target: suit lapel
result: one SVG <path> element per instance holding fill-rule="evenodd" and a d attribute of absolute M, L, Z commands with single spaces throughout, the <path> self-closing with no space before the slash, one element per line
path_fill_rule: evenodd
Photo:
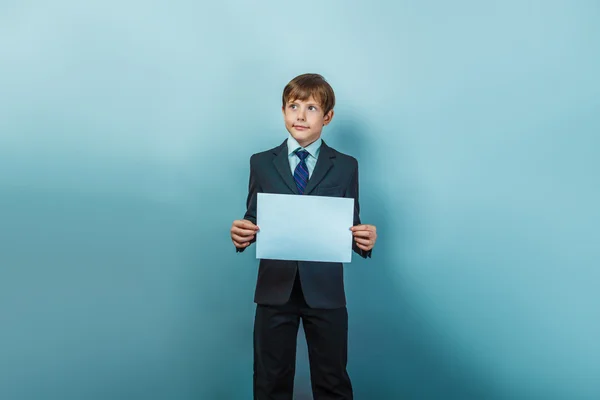
<path fill-rule="evenodd" d="M 305 196 L 306 195 L 310 194 L 325 177 L 330 169 L 333 167 L 332 159 L 335 158 L 335 154 L 330 147 L 326 145 L 323 140 L 320 150 L 316 165 L 311 177 L 308 182 L 304 192 Z"/>
<path fill-rule="evenodd" d="M 294 194 L 299 194 L 299 193 L 292 174 L 291 174 L 289 161 L 288 157 L 287 146 L 287 139 L 279 147 L 275 149 L 274 153 L 276 156 L 273 161 L 273 163 L 276 169 L 285 183 L 292 192 Z"/>

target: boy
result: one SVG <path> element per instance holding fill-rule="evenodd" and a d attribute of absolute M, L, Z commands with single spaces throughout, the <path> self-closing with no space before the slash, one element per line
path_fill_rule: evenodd
<path fill-rule="evenodd" d="M 261 259 L 254 300 L 257 304 L 254 327 L 254 398 L 260 400 L 292 399 L 296 358 L 296 341 L 300 318 L 303 323 L 308 348 L 313 399 L 353 399 L 351 382 L 346 370 L 347 358 L 347 336 L 348 320 L 343 280 L 343 265 L 339 263 L 288 261 Z M 289 133 L 288 139 L 273 149 L 253 155 L 250 160 L 250 176 L 245 219 L 234 221 L 230 233 L 237 251 L 242 252 L 255 241 L 257 193 L 271 193 L 346 197 L 355 199 L 353 233 L 353 250 L 364 258 L 370 257 L 377 237 L 375 226 L 361 224 L 359 216 L 358 187 L 358 164 L 355 158 L 338 152 L 325 144 L 321 137 L 322 128 L 331 122 L 334 112 L 335 98 L 333 90 L 323 77 L 317 74 L 303 74 L 290 81 L 283 91 L 282 110 L 286 128 Z M 300 220 L 289 229 L 312 229 Z"/>

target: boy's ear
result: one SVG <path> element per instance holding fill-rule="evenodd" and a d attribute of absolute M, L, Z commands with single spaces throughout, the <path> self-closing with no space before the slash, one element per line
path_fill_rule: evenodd
<path fill-rule="evenodd" d="M 329 112 L 324 115 L 324 122 L 323 126 L 328 125 L 331 121 L 332 120 L 334 115 L 334 112 L 335 111 L 331 110 Z"/>

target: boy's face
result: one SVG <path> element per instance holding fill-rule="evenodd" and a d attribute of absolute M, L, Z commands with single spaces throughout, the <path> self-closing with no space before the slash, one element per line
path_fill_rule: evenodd
<path fill-rule="evenodd" d="M 322 106 L 312 96 L 305 100 L 291 100 L 282 108 L 285 124 L 288 131 L 301 146 L 305 147 L 317 140 L 321 135 L 322 128 L 330 122 L 333 117 L 333 110 L 331 110 L 325 115 Z"/>

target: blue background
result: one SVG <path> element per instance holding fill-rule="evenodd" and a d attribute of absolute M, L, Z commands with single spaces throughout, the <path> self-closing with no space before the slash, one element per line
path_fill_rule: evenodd
<path fill-rule="evenodd" d="M 6 1 L 0 2 L 0 399 L 251 399 L 253 295 L 257 266 L 253 251 L 235 255 L 229 236 L 230 223 L 244 214 L 250 154 L 278 145 L 287 137 L 280 111 L 281 90 L 292 77 L 305 72 L 320 72 L 332 83 L 338 99 L 335 118 L 322 136 L 330 145 L 359 159 L 363 221 L 377 225 L 380 238 L 372 260 L 356 259 L 346 267 L 350 328 L 349 369 L 358 399 L 600 399 L 599 221 L 600 5 L 597 1 L 332 1 L 278 2 Z M 306 347 L 300 335 L 296 390 L 300 399 L 310 398 Z"/>

